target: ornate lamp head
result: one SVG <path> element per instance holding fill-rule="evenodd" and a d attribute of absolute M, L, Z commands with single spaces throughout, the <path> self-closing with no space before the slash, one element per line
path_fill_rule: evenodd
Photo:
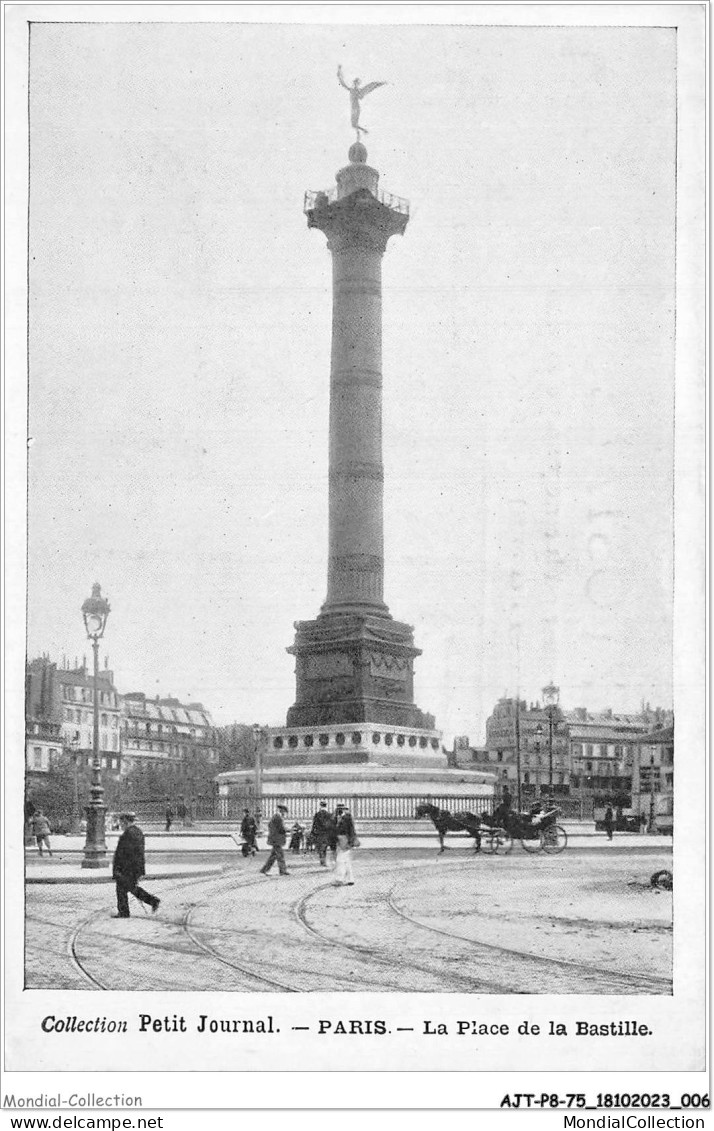
<path fill-rule="evenodd" d="M 542 689 L 545 707 L 557 706 L 559 702 L 559 696 L 560 688 L 551 683 Z"/>
<path fill-rule="evenodd" d="M 109 603 L 101 594 L 101 586 L 96 582 L 92 589 L 92 595 L 84 601 L 81 609 L 88 638 L 94 641 L 103 636 L 110 609 Z"/>

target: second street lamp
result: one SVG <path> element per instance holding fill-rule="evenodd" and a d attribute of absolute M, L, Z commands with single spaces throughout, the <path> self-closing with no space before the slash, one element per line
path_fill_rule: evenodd
<path fill-rule="evenodd" d="M 554 716 L 558 710 L 559 696 L 559 688 L 552 683 L 543 689 L 544 703 L 548 719 L 549 780 L 549 804 L 552 808 L 554 801 L 554 767 L 553 763 L 554 751 L 554 732 L 557 725 L 554 720 Z"/>
<path fill-rule="evenodd" d="M 87 635 L 92 643 L 94 658 L 93 685 L 93 761 L 90 800 L 85 808 L 87 827 L 82 868 L 98 868 L 107 866 L 107 849 L 105 837 L 106 806 L 104 802 L 104 791 L 101 780 L 101 763 L 99 729 L 99 641 L 103 635 L 110 610 L 109 602 L 102 597 L 100 585 L 95 583 L 92 590 L 92 595 L 83 602 L 82 611 Z"/>

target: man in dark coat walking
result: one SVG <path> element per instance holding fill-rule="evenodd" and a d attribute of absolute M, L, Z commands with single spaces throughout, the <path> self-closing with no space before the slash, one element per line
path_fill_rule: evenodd
<path fill-rule="evenodd" d="M 113 860 L 113 876 L 116 884 L 117 912 L 113 918 L 130 918 L 128 898 L 129 892 L 141 902 L 149 904 L 153 914 L 157 911 L 160 903 L 159 899 L 138 886 L 145 872 L 144 834 L 135 823 L 136 814 L 126 812 L 119 817 L 123 831 L 118 840 Z"/>
<path fill-rule="evenodd" d="M 240 831 L 243 842 L 241 851 L 244 856 L 255 855 L 258 850 L 256 842 L 258 827 L 255 817 L 251 816 L 249 809 L 245 808 Z"/>
<path fill-rule="evenodd" d="M 314 816 L 311 831 L 311 838 L 318 852 L 320 865 L 327 866 L 326 858 L 328 847 L 331 847 L 332 840 L 336 838 L 336 823 L 332 815 L 328 810 L 327 803 L 323 801 Z"/>
<path fill-rule="evenodd" d="M 277 860 L 280 875 L 288 875 L 283 849 L 287 839 L 287 835 L 284 823 L 284 818 L 288 811 L 286 806 L 278 805 L 277 810 L 269 822 L 267 841 L 271 848 L 271 852 L 261 872 L 267 874 Z"/>
<path fill-rule="evenodd" d="M 613 828 L 614 822 L 612 806 L 608 803 L 604 817 L 603 824 L 608 840 L 613 840 Z"/>

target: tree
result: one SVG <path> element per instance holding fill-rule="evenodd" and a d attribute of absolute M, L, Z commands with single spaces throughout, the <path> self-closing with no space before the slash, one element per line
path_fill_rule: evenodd
<path fill-rule="evenodd" d="M 234 723 L 227 726 L 216 728 L 216 744 L 219 751 L 219 761 L 218 768 L 219 772 L 228 771 L 242 767 L 253 767 L 255 759 L 255 742 L 252 725 Z"/>

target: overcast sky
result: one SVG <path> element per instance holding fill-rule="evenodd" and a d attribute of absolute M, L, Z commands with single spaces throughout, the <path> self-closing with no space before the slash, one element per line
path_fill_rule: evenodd
<path fill-rule="evenodd" d="M 351 143 L 348 98 L 334 72 L 389 82 L 362 102 L 369 155 L 384 188 L 412 200 L 407 234 L 390 242 L 384 261 L 385 596 L 393 615 L 416 626 L 416 701 L 445 732 L 480 739 L 495 699 L 518 688 L 529 701 L 553 678 L 565 705 L 637 710 L 642 699 L 671 706 L 675 138 L 675 32 L 668 28 L 328 27 L 113 23 L 33 25 L 31 40 L 31 190 L 29 654 L 76 657 L 88 652 L 79 607 L 97 579 L 113 605 L 104 644 L 120 690 L 201 699 L 217 720 L 282 724 L 294 699 L 293 620 L 314 618 L 325 596 L 331 273 L 324 235 L 305 227 L 303 190 L 330 187 Z"/>

